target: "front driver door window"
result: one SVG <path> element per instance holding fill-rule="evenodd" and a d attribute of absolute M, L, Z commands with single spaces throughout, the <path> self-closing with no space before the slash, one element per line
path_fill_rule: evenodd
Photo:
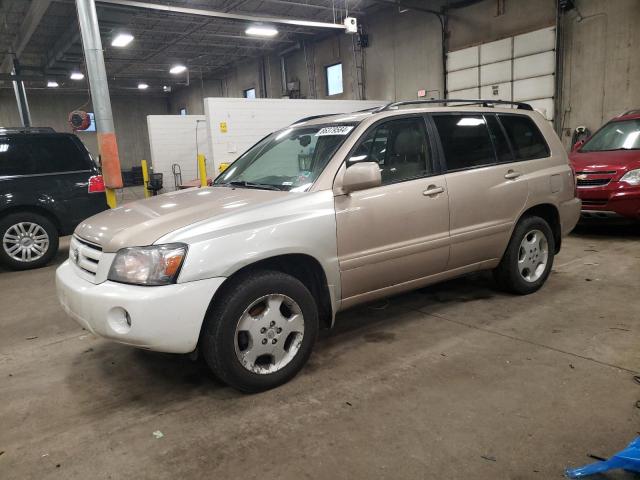
<path fill-rule="evenodd" d="M 338 234 L 338 252 L 341 271 L 342 295 L 346 307 L 364 296 L 374 297 L 409 289 L 429 276 L 440 272 L 446 267 L 449 245 L 449 220 L 447 191 L 444 176 L 435 173 L 424 117 L 415 115 L 392 119 L 374 126 L 364 134 L 349 156 L 346 167 L 356 162 L 371 161 L 378 163 L 382 171 L 382 186 L 335 197 Z M 430 195 L 424 193 L 432 187 L 440 192 Z"/>
<path fill-rule="evenodd" d="M 363 139 L 350 158 L 349 162 L 364 161 L 374 161 L 380 166 L 383 185 L 425 176 L 432 172 L 430 151 L 427 139 L 425 124 L 421 117 L 410 117 L 384 123 L 370 131 Z"/>

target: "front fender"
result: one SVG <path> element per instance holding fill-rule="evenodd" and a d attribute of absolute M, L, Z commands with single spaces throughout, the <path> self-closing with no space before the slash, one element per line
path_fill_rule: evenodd
<path fill-rule="evenodd" d="M 156 243 L 182 242 L 189 245 L 189 251 L 178 280 L 181 283 L 216 277 L 228 277 L 243 267 L 276 256 L 290 254 L 303 254 L 315 258 L 324 270 L 332 297 L 339 298 L 340 280 L 337 252 L 336 223 L 333 192 L 328 190 L 318 192 L 302 193 L 276 206 L 260 206 L 227 218 L 206 220 L 172 232 L 160 238 Z"/>

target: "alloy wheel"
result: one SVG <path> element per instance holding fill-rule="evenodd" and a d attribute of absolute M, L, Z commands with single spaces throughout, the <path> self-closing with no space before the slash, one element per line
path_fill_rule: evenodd
<path fill-rule="evenodd" d="M 5 232 L 3 238 L 3 247 L 6 254 L 15 261 L 22 262 L 33 262 L 43 257 L 49 248 L 50 241 L 49 236 L 45 229 L 37 223 L 29 222 L 20 222 L 9 227 Z"/>
<path fill-rule="evenodd" d="M 528 282 L 532 283 L 538 280 L 544 273 L 547 266 L 549 255 L 548 242 L 546 236 L 542 231 L 536 229 L 528 232 L 523 238 L 520 245 L 518 257 L 518 269 L 523 279 Z"/>
<path fill-rule="evenodd" d="M 261 374 L 270 374 L 279 371 L 292 361 L 300 349 L 304 333 L 304 319 L 301 308 L 295 301 L 283 294 L 270 294 L 255 300 L 243 313 L 237 323 L 234 340 L 235 351 L 237 358 L 244 368 L 254 373 Z"/>

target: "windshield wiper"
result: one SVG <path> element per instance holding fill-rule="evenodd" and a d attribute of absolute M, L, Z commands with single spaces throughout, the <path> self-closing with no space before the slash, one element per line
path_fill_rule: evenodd
<path fill-rule="evenodd" d="M 270 190 L 278 191 L 282 191 L 285 189 L 276 185 L 268 184 L 258 183 L 243 181 L 232 181 L 222 184 L 225 185 L 230 185 L 235 187 L 250 188 Z"/>

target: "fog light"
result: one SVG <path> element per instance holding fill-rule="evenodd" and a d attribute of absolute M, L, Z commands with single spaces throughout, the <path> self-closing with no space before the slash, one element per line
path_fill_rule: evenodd
<path fill-rule="evenodd" d="M 132 322 L 130 315 L 124 308 L 118 307 L 114 307 L 108 312 L 107 319 L 109 325 L 113 331 L 120 334 L 124 334 L 128 333 L 131 328 Z"/>

